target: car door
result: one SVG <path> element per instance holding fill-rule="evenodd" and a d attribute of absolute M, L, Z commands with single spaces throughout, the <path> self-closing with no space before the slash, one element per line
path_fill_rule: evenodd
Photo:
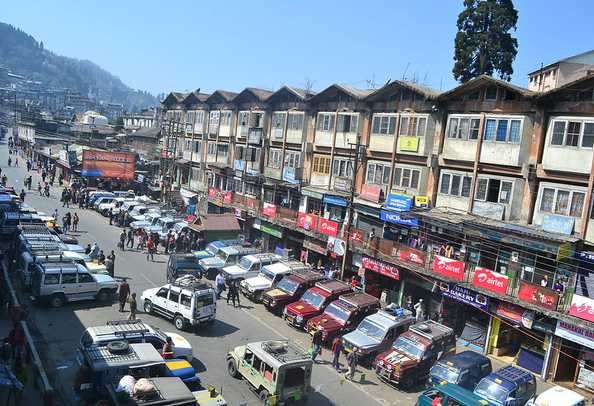
<path fill-rule="evenodd" d="M 87 273 L 78 273 L 78 290 L 77 294 L 79 297 L 90 296 L 94 296 L 97 292 L 97 288 L 95 279 L 91 275 Z"/>
<path fill-rule="evenodd" d="M 76 298 L 78 294 L 77 283 L 77 277 L 76 273 L 72 272 L 73 273 L 62 273 L 61 276 L 61 284 L 60 284 L 62 292 L 66 295 L 67 300 L 71 300 Z"/>
<path fill-rule="evenodd" d="M 167 314 L 167 307 L 169 292 L 169 287 L 162 287 L 155 295 L 153 302 L 153 309 L 158 312 L 163 314 Z"/>
<path fill-rule="evenodd" d="M 169 299 L 168 297 L 166 308 L 166 312 L 169 317 L 173 317 L 178 311 L 179 307 L 180 293 L 180 289 L 173 287 L 172 287 L 169 292 Z"/>

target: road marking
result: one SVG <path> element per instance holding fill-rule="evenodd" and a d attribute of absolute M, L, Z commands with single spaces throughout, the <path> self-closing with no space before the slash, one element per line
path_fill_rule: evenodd
<path fill-rule="evenodd" d="M 144 275 L 145 274 L 140 273 L 141 276 L 143 277 L 156 288 L 157 287 L 159 287 L 153 283 L 149 278 Z"/>

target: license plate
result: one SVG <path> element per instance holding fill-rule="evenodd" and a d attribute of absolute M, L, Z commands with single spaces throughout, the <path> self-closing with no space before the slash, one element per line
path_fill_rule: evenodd
<path fill-rule="evenodd" d="M 286 317 L 286 320 L 290 322 L 294 322 L 294 319 L 291 317 Z"/>
<path fill-rule="evenodd" d="M 262 299 L 262 302 L 267 305 L 269 304 L 269 301 L 266 299 Z"/>

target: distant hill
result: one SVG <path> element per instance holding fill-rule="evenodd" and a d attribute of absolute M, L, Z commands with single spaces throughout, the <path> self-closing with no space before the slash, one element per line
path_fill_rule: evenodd
<path fill-rule="evenodd" d="M 20 29 L 4 23 L 0 23 L 0 66 L 9 69 L 12 73 L 26 77 L 32 80 L 42 82 L 45 87 L 58 87 L 74 89 L 82 94 L 97 100 L 102 100 L 123 104 L 128 112 L 135 112 L 143 108 L 158 105 L 158 99 L 149 93 L 139 90 L 135 90 L 123 84 L 121 80 L 88 60 L 80 60 L 57 55 L 45 49 L 42 42 L 37 42 L 37 40 Z"/>

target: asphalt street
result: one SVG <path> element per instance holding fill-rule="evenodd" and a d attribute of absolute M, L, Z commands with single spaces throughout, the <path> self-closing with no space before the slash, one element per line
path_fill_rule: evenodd
<path fill-rule="evenodd" d="M 224 299 L 218 302 L 217 319 L 214 325 L 198 331 L 181 333 L 192 343 L 196 359 L 192 362 L 205 386 L 211 384 L 222 390 L 223 395 L 230 405 L 237 405 L 244 402 L 250 405 L 259 404 L 258 397 L 249 390 L 247 384 L 228 375 L 226 367 L 226 354 L 232 348 L 243 343 L 272 339 L 291 339 L 299 342 L 307 349 L 310 345 L 309 334 L 287 326 L 282 319 L 266 311 L 262 305 L 254 304 L 242 296 L 242 307 L 236 308 L 227 305 Z M 78 367 L 75 357 L 79 339 L 86 327 L 105 324 L 109 320 L 117 320 L 127 317 L 127 313 L 119 313 L 115 295 L 113 300 L 107 304 L 90 301 L 67 304 L 61 308 L 55 309 L 44 306 L 35 306 L 26 298 L 22 304 L 29 307 L 29 321 L 40 336 L 36 344 L 44 360 L 44 364 L 57 393 L 57 405 L 77 405 L 71 387 Z M 64 209 L 59 201 L 60 189 L 55 185 L 50 198 L 35 196 L 33 191 L 27 192 L 26 203 L 40 211 L 51 213 L 57 208 L 61 216 L 68 211 L 80 215 L 79 231 L 70 233 L 79 239 L 79 245 L 85 246 L 97 242 L 107 255 L 112 248 L 116 252 L 115 279 L 128 278 L 132 292 L 137 292 L 139 298 L 145 289 L 161 286 L 166 283 L 165 269 L 168 257 L 161 254 L 155 255 L 155 262 L 147 262 L 145 254 L 134 250 L 120 251 L 116 246 L 121 229 L 109 225 L 108 219 L 91 210 L 80 210 L 74 205 Z M 332 369 L 330 351 L 325 349 L 314 369 L 308 405 L 413 405 L 425 386 L 419 384 L 409 393 L 402 392 L 380 381 L 372 370 L 358 366 L 355 382 L 343 381 L 343 376 Z M 27 173 L 23 160 L 19 158 L 20 167 L 16 168 L 0 164 L 9 179 L 8 184 L 21 192 L 24 177 L 33 175 L 33 186 L 42 177 L 36 172 Z M 145 314 L 139 302 L 138 318 L 167 332 L 176 331 L 172 323 L 160 317 Z M 6 163 L 8 156 L 5 139 L 0 144 L 0 158 Z M 344 365 L 346 361 L 343 356 L 340 361 Z M 163 247 L 159 247 L 159 252 L 163 253 Z"/>

